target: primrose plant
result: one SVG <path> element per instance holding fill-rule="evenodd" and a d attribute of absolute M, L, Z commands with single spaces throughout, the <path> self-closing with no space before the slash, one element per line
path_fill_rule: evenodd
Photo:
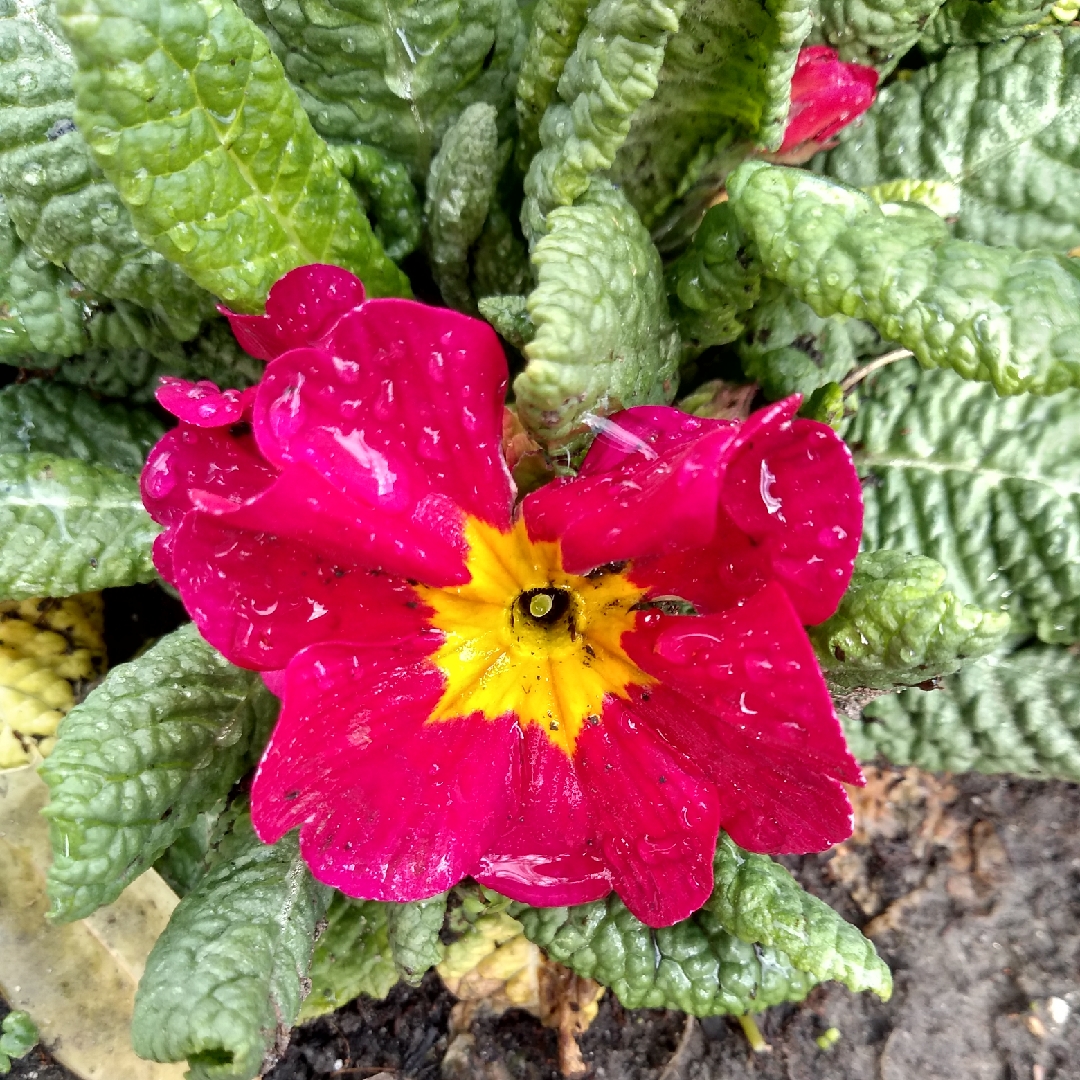
<path fill-rule="evenodd" d="M 276 1061 L 295 1023 L 452 965 L 456 942 L 522 937 L 632 1006 L 745 1017 L 831 980 L 888 998 L 892 977 L 871 943 L 770 856 L 823 851 L 852 835 L 851 786 L 876 762 L 1080 780 L 1080 212 L 1074 193 L 1080 154 L 1080 30 L 1069 2 L 645 0 L 0 0 L 0 357 L 10 375 L 0 392 L 0 768 L 39 768 L 48 788 L 50 920 L 92 919 L 153 868 L 181 899 L 148 956 L 134 1004 L 134 1050 L 208 1080 L 250 1080 Z M 152 581 L 181 602 L 190 622 L 143 636 L 106 674 L 108 606 Z"/>

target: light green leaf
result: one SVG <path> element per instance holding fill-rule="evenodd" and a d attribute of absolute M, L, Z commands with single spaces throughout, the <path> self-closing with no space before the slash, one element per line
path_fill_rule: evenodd
<path fill-rule="evenodd" d="M 258 674 L 230 665 L 188 625 L 170 634 L 137 659 L 113 669 L 102 684 L 64 718 L 55 749 L 41 771 L 52 792 L 48 809 L 54 857 L 48 878 L 53 917 L 63 921 L 81 918 L 117 897 L 124 887 L 150 866 L 203 811 L 211 809 L 257 759 L 277 714 L 277 701 L 264 687 Z"/>
<path fill-rule="evenodd" d="M 860 0 L 818 0 L 819 11 L 812 40 L 836 47 L 841 60 L 873 66 L 883 73 L 889 73 L 899 60 L 917 41 L 927 21 L 932 18 L 941 6 L 941 0 Z"/>
<path fill-rule="evenodd" d="M 424 182 L 431 159 L 450 125 L 470 103 L 487 102 L 498 110 L 500 140 L 511 135 L 515 81 L 525 41 L 524 19 L 517 0 L 319 0 L 239 0 L 242 11 L 266 32 L 317 131 L 326 138 L 358 142 L 378 148 L 407 167 L 415 183 Z"/>
<path fill-rule="evenodd" d="M 69 49 L 60 36 L 52 0 L 36 0 L 0 17 L 0 193 L 21 239 L 38 254 L 58 266 L 66 267 L 86 288 L 107 297 L 131 301 L 151 310 L 165 321 L 174 335 L 185 340 L 195 336 L 202 320 L 213 312 L 212 298 L 177 267 L 142 243 L 115 188 L 102 176 L 74 122 L 73 63 Z"/>
<path fill-rule="evenodd" d="M 1080 393 L 1071 390 L 1052 398 L 998 398 L 990 387 L 964 382 L 947 372 L 921 374 L 911 361 L 897 363 L 867 379 L 859 410 L 844 433 L 864 482 L 865 513 L 863 547 L 869 550 L 889 549 L 925 555 L 945 565 L 951 587 L 962 600 L 986 609 L 1011 613 L 1014 633 L 1036 632 L 1045 642 L 1068 643 L 1080 640 L 1080 400 Z"/>
<path fill-rule="evenodd" d="M 19 1058 L 24 1056 L 37 1044 L 40 1036 L 31 1016 L 27 1012 L 16 1010 L 8 1013 L 0 1025 L 3 1033 L 0 1037 L 0 1056 L 11 1058 Z"/>
<path fill-rule="evenodd" d="M 536 328 L 529 315 L 527 308 L 527 300 L 524 296 L 510 295 L 489 297 L 479 300 L 479 312 L 495 329 L 507 341 L 520 350 L 535 336 Z"/>
<path fill-rule="evenodd" d="M 62 596 L 152 580 L 156 575 L 151 560 L 151 545 L 159 530 L 143 509 L 137 479 L 105 467 L 49 454 L 0 453 L 0 598 L 21 599 L 36 596 Z"/>
<path fill-rule="evenodd" d="M 117 187 L 143 240 L 236 310 L 260 312 L 271 285 L 288 270 L 306 263 L 329 261 L 360 276 L 371 296 L 409 294 L 408 284 L 377 242 L 357 198 L 312 127 L 265 38 L 229 0 L 58 0 L 57 9 L 80 71 L 75 75 L 76 121 L 107 178 Z"/>
<path fill-rule="evenodd" d="M 527 311 L 537 331 L 524 350 L 529 364 L 513 383 L 520 417 L 528 430 L 550 454 L 571 453 L 583 446 L 589 433 L 585 413 L 604 415 L 633 405 L 669 403 L 677 390 L 678 336 L 668 313 L 660 258 L 647 233 L 620 192 L 605 182 L 595 180 L 577 206 L 556 208 L 548 218 L 549 232 L 536 244 L 531 259 L 539 282 L 527 301 Z"/>
<path fill-rule="evenodd" d="M 192 893 L 183 899 L 151 953 L 136 996 L 131 1040 L 138 1055 L 157 1061 L 188 1061 L 190 1080 L 250 1080 L 263 1071 L 264 1059 L 272 1064 L 283 1049 L 299 1012 L 314 945 L 316 923 L 328 902 L 328 891 L 314 882 L 299 853 L 295 833 L 270 846 L 260 843 L 245 816 L 222 844 L 217 862 Z"/>
<path fill-rule="evenodd" d="M 863 761 L 880 756 L 897 765 L 913 764 L 931 771 L 1002 773 L 1080 781 L 1080 659 L 1066 648 L 1034 645 L 1007 656 L 991 656 L 974 662 L 944 681 L 942 688 L 928 692 L 915 689 L 875 700 L 865 709 L 862 721 L 841 717 L 852 751 Z"/>
<path fill-rule="evenodd" d="M 444 954 L 440 937 L 447 906 L 447 893 L 426 900 L 404 903 L 385 904 L 389 945 L 394 964 L 399 975 L 411 985 L 419 985 L 425 973 L 440 962 Z"/>
<path fill-rule="evenodd" d="M 705 907 L 724 929 L 743 940 L 784 951 L 792 964 L 819 980 L 838 980 L 854 992 L 870 990 L 886 1001 L 892 993 L 891 973 L 867 939 L 827 904 L 801 889 L 786 869 L 768 857 L 743 851 L 721 832 L 714 865 L 715 888 Z"/>
<path fill-rule="evenodd" d="M 879 205 L 884 206 L 893 203 L 913 203 L 923 206 L 943 218 L 954 217 L 960 213 L 961 204 L 960 189 L 950 180 L 919 180 L 899 179 L 868 186 L 862 189 Z"/>
<path fill-rule="evenodd" d="M 925 368 L 950 367 L 966 378 L 990 382 L 1000 394 L 1051 394 L 1080 384 L 1080 262 L 1049 253 L 990 247 L 947 237 L 937 216 L 920 208 L 921 215 L 889 216 L 863 193 L 806 172 L 753 162 L 742 165 L 729 180 L 730 201 L 740 222 L 755 243 L 766 274 L 786 284 L 821 317 L 840 313 L 870 322 L 882 336 L 911 350 Z"/>
<path fill-rule="evenodd" d="M 138 476 L 150 449 L 164 433 L 165 426 L 157 416 L 147 410 L 103 403 L 65 386 L 53 386 L 41 380 L 7 386 L 0 390 L 0 454 L 40 452 L 95 463 L 120 472 Z"/>
<path fill-rule="evenodd" d="M 921 43 L 928 50 L 947 46 L 997 42 L 1017 35 L 1029 35 L 1055 23 L 1054 9 L 1060 6 L 1058 0 L 947 0 L 927 25 Z"/>
<path fill-rule="evenodd" d="M 448 130 L 430 168 L 425 209 L 429 238 L 429 254 L 433 275 L 447 304 L 462 311 L 476 312 L 476 305 L 469 286 L 469 251 L 482 232 L 495 191 L 500 167 L 496 108 L 485 103 L 476 103 L 465 110 Z"/>
<path fill-rule="evenodd" d="M 317 942 L 310 970 L 312 989 L 302 1006 L 298 1023 L 337 1010 L 363 993 L 378 1000 L 384 998 L 400 978 L 390 950 L 387 921 L 387 905 L 379 902 L 354 900 L 335 892 L 326 913 L 326 925 Z"/>
<path fill-rule="evenodd" d="M 775 150 L 782 140 L 790 102 L 790 85 L 798 53 L 812 26 L 811 0 L 690 0 L 666 51 L 655 96 L 640 108 L 611 172 L 650 229 L 674 201 L 682 196 L 698 179 L 714 172 L 718 157 L 733 141 L 742 147 L 727 169 L 757 146 Z M 722 186 L 721 178 L 716 179 L 713 193 Z"/>
<path fill-rule="evenodd" d="M 960 201 L 955 230 L 958 238 L 1027 249 L 1044 247 L 1066 252 L 1080 244 L 1080 201 L 1075 197 L 1080 169 L 1080 27 L 987 46 L 953 49 L 939 62 L 885 87 L 861 122 L 841 132 L 837 149 L 815 160 L 815 166 L 853 185 L 866 186 L 897 180 L 949 181 L 959 190 Z"/>
<path fill-rule="evenodd" d="M 810 639 L 830 686 L 846 689 L 860 687 L 887 689 L 903 685 L 912 686 L 956 671 L 965 659 L 987 655 L 1000 645 L 1009 628 L 1009 615 L 999 611 L 987 611 L 962 602 L 945 585 L 947 575 L 944 567 L 930 558 L 893 551 L 864 552 L 858 556 L 851 582 L 836 612 L 828 621 L 809 629 Z"/>
<path fill-rule="evenodd" d="M 546 231 L 545 219 L 554 208 L 571 205 L 584 194 L 593 175 L 610 168 L 630 128 L 635 111 L 656 92 L 657 78 L 669 37 L 676 31 L 686 0 L 600 0 L 588 13 L 586 23 L 557 84 L 560 101 L 548 106 L 538 131 L 542 149 L 534 156 L 525 179 L 525 201 L 522 211 L 522 225 L 531 244 Z"/>

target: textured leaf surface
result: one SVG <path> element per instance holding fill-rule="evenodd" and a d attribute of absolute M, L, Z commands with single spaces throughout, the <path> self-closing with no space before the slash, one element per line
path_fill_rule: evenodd
<path fill-rule="evenodd" d="M 532 160 L 525 182 L 526 199 L 522 212 L 523 226 L 531 242 L 544 233 L 546 216 L 556 207 L 572 205 L 587 189 L 592 176 L 611 167 L 619 149 L 628 134 L 635 111 L 656 92 L 658 75 L 670 35 L 677 29 L 686 0 L 600 0 L 591 10 L 558 82 L 559 101 L 549 106 L 541 122 L 539 135 L 542 148 Z"/>
<path fill-rule="evenodd" d="M 55 857 L 48 879 L 54 917 L 65 920 L 80 918 L 115 898 L 128 883 L 150 866 L 200 813 L 214 805 L 255 761 L 276 716 L 277 703 L 256 674 L 232 666 L 187 626 L 167 636 L 142 657 L 113 669 L 102 685 L 64 719 L 56 749 L 42 771 L 52 793 L 48 814 Z"/>
<path fill-rule="evenodd" d="M 1054 9 L 1061 6 L 1057 0 L 947 0 L 927 25 L 921 44 L 929 48 L 978 43 L 991 43 L 1017 35 L 1031 34 L 1054 23 Z"/>
<path fill-rule="evenodd" d="M 317 4 L 291 0 L 239 0 L 242 11 L 266 32 L 317 131 L 326 138 L 350 140 L 376 147 L 407 166 L 415 183 L 424 181 L 432 158 L 450 124 L 470 104 L 487 101 L 498 109 L 500 138 L 509 136 L 513 120 L 514 85 L 525 40 L 524 18 L 516 0 L 325 0 Z"/>
<path fill-rule="evenodd" d="M 850 584 L 836 613 L 827 621 L 810 629 L 809 635 L 829 684 L 843 688 L 864 687 L 886 689 L 901 685 L 911 686 L 956 671 L 964 659 L 983 656 L 999 646 L 1009 627 L 1009 617 L 1001 611 L 988 611 L 963 603 L 946 586 L 946 569 L 932 559 L 894 551 L 880 551 L 859 554 Z"/>
<path fill-rule="evenodd" d="M 377 242 L 356 196 L 316 134 L 264 36 L 232 4 L 210 0 L 59 0 L 57 8 L 80 70 L 75 78 L 76 120 L 106 177 L 114 183 L 145 241 L 236 310 L 260 312 L 271 284 L 291 268 L 310 262 L 337 263 L 361 277 L 370 295 L 408 294 L 408 284 Z"/>
<path fill-rule="evenodd" d="M 400 977 L 391 954 L 387 922 L 387 905 L 374 901 L 355 900 L 335 892 L 326 913 L 327 923 L 317 942 L 312 960 L 310 974 L 312 991 L 303 1004 L 298 1018 L 300 1022 L 334 1011 L 363 993 L 375 999 L 384 998 Z"/>
<path fill-rule="evenodd" d="M 418 985 L 427 971 L 441 961 L 443 953 L 440 937 L 447 906 L 447 894 L 442 894 L 427 900 L 404 903 L 391 903 L 386 905 L 388 938 L 393 961 L 400 976 L 412 985 Z"/>
<path fill-rule="evenodd" d="M 314 882 L 300 856 L 295 833 L 272 846 L 261 844 L 244 816 L 220 850 L 219 861 L 177 908 L 151 953 L 136 996 L 131 1038 L 137 1054 L 158 1061 L 188 1061 L 190 1080 L 251 1080 L 262 1071 L 263 1060 L 275 1047 L 282 1048 L 299 1011 L 313 950 L 316 924 L 328 900 L 327 891 Z"/>
<path fill-rule="evenodd" d="M 60 36 L 52 0 L 37 0 L 0 15 L 0 192 L 20 237 L 40 256 L 69 270 L 84 286 L 106 297 L 133 301 L 163 317 L 178 338 L 193 338 L 203 318 L 212 313 L 212 300 L 189 277 L 140 240 L 116 189 L 103 178 L 74 122 L 73 63 L 70 50 Z"/>
<path fill-rule="evenodd" d="M 840 313 L 871 322 L 883 337 L 910 349 L 925 368 L 950 367 L 966 378 L 990 382 L 1000 394 L 1055 393 L 1080 383 L 1080 262 L 1053 254 L 992 247 L 948 238 L 939 219 L 928 211 L 891 217 L 868 196 L 802 170 L 786 169 L 755 162 L 742 165 L 729 182 L 730 199 L 740 222 L 756 244 L 766 274 L 786 284 L 821 317 Z"/>
<path fill-rule="evenodd" d="M 432 271 L 446 304 L 461 310 L 475 312 L 476 308 L 469 285 L 469 250 L 479 238 L 495 192 L 499 165 L 497 117 L 495 107 L 478 102 L 465 110 L 449 129 L 432 163 L 428 178 L 425 211 L 429 234 L 429 251 Z"/>
<path fill-rule="evenodd" d="M 883 89 L 862 122 L 839 134 L 840 146 L 819 161 L 828 174 L 860 187 L 898 179 L 951 181 L 959 191 L 960 203 L 955 232 L 958 238 L 1023 248 L 1047 247 L 1066 252 L 1080 244 L 1080 202 L 1074 197 L 1080 182 L 1080 29 L 1066 29 L 1056 33 L 1046 32 L 1028 41 L 1018 38 L 991 46 L 953 49 L 939 62 Z"/>
<path fill-rule="evenodd" d="M 105 467 L 49 454 L 0 454 L 0 597 L 19 599 L 35 596 L 61 596 L 153 580 L 155 573 L 151 560 L 151 545 L 159 530 L 143 509 L 137 479 Z"/>
<path fill-rule="evenodd" d="M 10 385 L 0 390 L 0 454 L 39 452 L 96 463 L 120 472 L 136 475 L 140 473 L 149 450 L 165 431 L 164 425 L 155 414 L 147 410 L 102 402 L 65 386 L 53 386 L 41 381 Z"/>
<path fill-rule="evenodd" d="M 528 313 L 526 297 L 510 295 L 489 297 L 479 301 L 479 312 L 491 324 L 500 335 L 520 350 L 533 338 L 536 329 Z"/>
<path fill-rule="evenodd" d="M 819 12 L 814 35 L 815 39 L 837 48 L 841 60 L 873 66 L 884 72 L 892 70 L 896 63 L 917 41 L 928 19 L 932 18 L 941 6 L 942 0 L 825 0 L 819 0 Z"/>
<path fill-rule="evenodd" d="M 878 699 L 866 707 L 862 721 L 842 717 L 851 749 L 863 761 L 880 756 L 895 764 L 912 764 L 931 771 L 1006 773 L 1080 781 L 1080 660 L 1068 649 L 1050 646 L 1033 646 L 1007 656 L 992 656 L 974 662 L 946 680 L 941 689 L 928 692 L 913 689 Z"/>
<path fill-rule="evenodd" d="M 647 233 L 619 190 L 596 180 L 577 206 L 557 208 L 549 217 L 549 232 L 538 242 L 531 256 L 539 283 L 527 300 L 527 311 L 537 331 L 524 350 L 529 364 L 513 383 L 520 416 L 527 429 L 552 454 L 580 448 L 588 430 L 582 417 L 589 412 L 604 415 L 633 405 L 669 403 L 675 395 L 679 340 L 668 312 L 660 258 Z"/>
<path fill-rule="evenodd" d="M 746 852 L 721 833 L 714 864 L 715 888 L 704 908 L 713 914 L 723 928 L 741 939 L 784 951 L 793 965 L 820 981 L 832 979 L 843 983 L 852 991 L 870 990 L 886 1001 L 892 992 L 892 974 L 860 931 L 842 919 L 834 909 L 801 888 L 786 869 L 768 857 Z"/>
<path fill-rule="evenodd" d="M 472 286 L 474 295 L 479 299 L 503 294 L 523 295 L 532 285 L 527 249 L 515 228 L 515 222 L 504 206 L 494 202 L 472 254 Z"/>
<path fill-rule="evenodd" d="M 949 585 L 961 599 L 987 609 L 1009 611 L 1017 634 L 1035 630 L 1044 641 L 1064 643 L 1080 641 L 1080 424 L 1080 395 L 1075 390 L 1047 399 L 1028 397 L 999 399 L 990 387 L 962 382 L 949 372 L 920 373 L 912 362 L 900 362 L 869 378 L 858 412 L 845 432 L 864 483 L 865 515 L 863 545 L 866 550 L 888 549 L 926 555 L 947 567 Z"/>
<path fill-rule="evenodd" d="M 651 228 L 662 212 L 702 174 L 721 150 L 732 141 L 774 149 L 781 143 L 790 102 L 790 85 L 798 53 L 811 28 L 811 0 L 688 0 L 678 30 L 668 44 L 655 95 L 640 108 L 611 173 Z"/>

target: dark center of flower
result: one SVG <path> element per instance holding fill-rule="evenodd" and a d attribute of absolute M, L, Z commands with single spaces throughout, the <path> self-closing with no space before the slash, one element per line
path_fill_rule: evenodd
<path fill-rule="evenodd" d="M 566 620 L 572 604 L 572 592 L 567 588 L 542 588 L 529 590 L 520 594 L 515 601 L 515 617 L 545 629 L 553 629 Z"/>

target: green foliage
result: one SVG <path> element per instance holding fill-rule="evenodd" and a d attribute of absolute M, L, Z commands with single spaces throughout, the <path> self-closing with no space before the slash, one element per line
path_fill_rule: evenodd
<path fill-rule="evenodd" d="M 819 18 L 813 38 L 836 48 L 842 60 L 876 67 L 883 72 L 891 71 L 897 62 L 917 41 L 927 20 L 933 17 L 942 4 L 941 0 L 860 0 L 819 0 Z"/>
<path fill-rule="evenodd" d="M 744 145 L 735 160 L 745 156 L 754 145 L 775 150 L 782 140 L 790 101 L 790 85 L 798 53 L 811 28 L 812 0 L 688 0 L 678 30 L 669 43 L 659 75 L 657 92 L 636 114 L 628 137 L 617 157 L 612 174 L 649 227 L 653 227 L 662 213 L 700 177 L 710 173 L 717 157 L 732 142 Z M 720 189 L 722 178 L 717 178 L 714 190 Z"/>
<path fill-rule="evenodd" d="M 766 274 L 786 284 L 820 316 L 843 314 L 870 322 L 882 336 L 911 350 L 925 368 L 950 367 L 968 379 L 989 381 L 1000 394 L 1051 394 L 1080 384 L 1080 262 L 1052 254 L 991 247 L 949 238 L 937 216 L 921 208 L 916 216 L 908 208 L 899 216 L 886 214 L 869 196 L 807 172 L 753 162 L 742 165 L 728 182 L 732 208 L 756 245 Z"/>
<path fill-rule="evenodd" d="M 39 1042 L 39 1034 L 30 1014 L 16 1010 L 8 1013 L 0 1024 L 0 1074 L 9 1073 L 12 1059 L 17 1059 L 27 1054 Z"/>
<path fill-rule="evenodd" d="M 1028 35 L 1054 23 L 1054 8 L 1061 6 L 1058 0 L 947 0 L 926 26 L 921 43 L 927 50 L 946 46 L 996 42 L 1018 35 Z"/>
<path fill-rule="evenodd" d="M 432 161 L 428 178 L 425 211 L 428 229 L 431 268 L 444 300 L 449 306 L 475 313 L 476 307 L 469 285 L 469 251 L 482 232 L 495 191 L 500 167 L 496 108 L 485 103 L 477 103 L 466 109 L 448 130 L 440 148 Z"/>
<path fill-rule="evenodd" d="M 1009 628 L 1009 615 L 999 611 L 987 611 L 962 602 L 946 586 L 946 569 L 930 558 L 896 551 L 878 551 L 859 554 L 851 582 L 836 612 L 828 621 L 809 629 L 810 639 L 830 685 L 844 689 L 859 687 L 890 689 L 896 686 L 912 686 L 956 671 L 964 659 L 986 655 L 999 646 Z"/>
<path fill-rule="evenodd" d="M 17 599 L 38 596 L 60 596 L 153 580 L 155 574 L 151 559 L 151 545 L 159 530 L 143 509 L 137 479 L 103 466 L 46 453 L 0 453 L 0 598 Z"/>
<path fill-rule="evenodd" d="M 470 103 L 487 102 L 498 110 L 500 139 L 511 135 L 515 81 L 525 41 L 524 18 L 517 0 L 323 0 L 318 4 L 295 0 L 238 0 L 241 8 L 268 36 L 317 131 L 326 138 L 353 141 L 378 148 L 407 167 L 414 182 L 423 183 L 432 157 L 450 125 Z"/>
<path fill-rule="evenodd" d="M 389 946 L 397 973 L 411 985 L 419 985 L 426 971 L 441 961 L 443 953 L 440 937 L 447 906 L 447 893 L 426 900 L 404 903 L 390 903 L 385 905 Z"/>
<path fill-rule="evenodd" d="M 193 823 L 180 831 L 176 837 L 152 866 L 178 896 L 183 897 L 192 891 L 205 874 L 216 854 L 215 841 L 221 838 L 217 835 L 219 824 L 226 824 L 229 818 L 223 823 L 222 818 L 226 800 L 222 799 L 213 807 L 198 814 Z"/>
<path fill-rule="evenodd" d="M 859 410 L 844 433 L 864 481 L 865 518 L 863 544 L 869 550 L 889 549 L 925 555 L 945 565 L 950 585 L 960 599 L 986 609 L 1010 612 L 1016 634 L 1035 632 L 1045 641 L 1062 644 L 1080 641 L 1080 424 L 1080 393 L 1070 391 L 1049 399 L 1029 397 L 999 399 L 990 387 L 964 382 L 947 372 L 920 373 L 912 362 L 898 362 L 867 379 Z"/>
<path fill-rule="evenodd" d="M 666 270 L 666 286 L 671 299 L 672 309 L 685 348 L 694 355 L 711 346 L 734 341 L 744 330 L 747 311 L 757 303 L 761 287 L 761 267 L 728 203 L 721 203 L 709 210 L 702 220 L 689 246 Z"/>
<path fill-rule="evenodd" d="M 175 335 L 185 340 L 195 335 L 202 320 L 213 311 L 211 298 L 178 268 L 142 243 L 115 188 L 104 180 L 72 118 L 75 110 L 70 49 L 60 39 L 52 0 L 39 0 L 0 17 L 0 193 L 19 235 L 34 252 L 58 266 L 66 267 L 86 288 L 107 297 L 132 301 L 162 317 Z"/>
<path fill-rule="evenodd" d="M 860 187 L 901 179 L 949 181 L 958 189 L 960 201 L 955 232 L 958 238 L 1027 249 L 1043 247 L 1067 252 L 1080 244 L 1080 203 L 1075 196 L 1080 144 L 1080 27 L 1027 39 L 1017 38 L 999 44 L 950 50 L 941 61 L 885 87 L 862 122 L 842 131 L 838 148 L 817 160 L 828 174 Z M 973 7 L 988 9 L 998 5 L 981 2 Z"/>
<path fill-rule="evenodd" d="M 1080 659 L 1071 650 L 1052 646 L 1032 646 L 1006 656 L 991 656 L 963 667 L 959 673 L 945 680 L 941 689 L 928 692 L 912 689 L 878 699 L 866 707 L 862 720 L 842 718 L 852 751 L 863 761 L 880 755 L 895 764 L 913 764 L 931 771 L 1002 773 L 1080 781 Z"/>
<path fill-rule="evenodd" d="M 479 301 L 479 313 L 487 320 L 504 339 L 520 350 L 535 336 L 536 328 L 529 316 L 526 297 L 514 295 L 488 297 Z"/>
<path fill-rule="evenodd" d="M 559 102 L 552 103 L 545 113 L 538 131 L 542 148 L 533 158 L 526 179 L 522 222 L 531 243 L 545 233 L 547 215 L 556 207 L 571 205 L 584 194 L 595 174 L 610 168 L 630 128 L 635 111 L 656 92 L 658 75 L 669 38 L 679 27 L 679 17 L 687 0 L 600 0 L 589 12 L 586 23 L 558 82 Z"/>
<path fill-rule="evenodd" d="M 264 36 L 231 3 L 214 0 L 58 0 L 58 13 L 80 69 L 74 78 L 77 123 L 105 175 L 116 186 L 140 234 L 151 246 L 236 310 L 260 311 L 272 283 L 293 267 L 310 262 L 335 262 L 362 277 L 370 295 L 408 294 L 408 284 L 377 242 L 356 196 L 316 134 Z"/>
<path fill-rule="evenodd" d="M 826 424 L 839 432 L 843 424 L 846 411 L 844 390 L 840 384 L 830 382 L 818 387 L 806 400 L 800 409 L 798 416 Z"/>
<path fill-rule="evenodd" d="M 388 905 L 374 901 L 353 900 L 335 891 L 326 914 L 326 925 L 318 939 L 311 965 L 310 976 L 312 988 L 302 1007 L 297 1021 L 302 1022 L 338 1009 L 361 994 L 378 999 L 384 998 L 400 977 L 390 950 L 387 916 Z"/>
<path fill-rule="evenodd" d="M 577 205 L 555 209 L 548 218 L 549 231 L 535 246 L 531 258 L 539 282 L 527 300 L 527 311 L 537 331 L 524 350 L 529 364 L 513 383 L 520 415 L 527 429 L 551 454 L 572 453 L 583 446 L 589 431 L 583 418 L 586 413 L 605 415 L 631 405 L 669 403 L 675 395 L 679 340 L 668 313 L 659 255 L 632 208 L 618 190 L 603 181 L 594 181 Z"/>
<path fill-rule="evenodd" d="M 520 295 L 528 291 L 531 281 L 528 253 L 514 226 L 514 221 L 503 206 L 496 202 L 492 204 L 488 216 L 472 254 L 472 293 L 479 299 L 505 294 Z"/>
<path fill-rule="evenodd" d="M 399 262 L 418 247 L 422 230 L 422 213 L 416 189 L 405 166 L 372 147 L 355 144 L 330 144 L 328 148 L 337 167 L 352 185 L 373 225 L 375 235 L 392 260 Z"/>
<path fill-rule="evenodd" d="M 139 1056 L 159 1061 L 187 1061 L 191 1080 L 251 1080 L 262 1071 L 264 1058 L 283 1047 L 298 1015 L 313 951 L 316 925 L 328 901 L 328 891 L 314 883 L 299 853 L 295 833 L 270 846 L 260 843 L 245 815 L 221 845 L 217 861 L 193 892 L 183 899 L 150 954 L 135 1000 L 131 1042 Z"/>
<path fill-rule="evenodd" d="M 41 452 L 98 464 L 117 471 L 137 476 L 141 471 L 149 450 L 164 432 L 165 427 L 155 414 L 143 409 L 125 407 L 116 403 L 106 404 L 66 386 L 53 386 L 41 380 L 19 384 L 13 384 L 0 389 L 0 454 Z"/>
<path fill-rule="evenodd" d="M 52 794 L 47 810 L 54 857 L 48 879 L 53 918 L 64 921 L 80 918 L 116 898 L 125 886 L 150 866 L 204 812 L 215 806 L 257 759 L 277 714 L 277 700 L 265 689 L 258 674 L 231 666 L 188 625 L 170 634 L 138 659 L 113 669 L 102 684 L 64 718 L 55 750 L 41 770 Z"/>

